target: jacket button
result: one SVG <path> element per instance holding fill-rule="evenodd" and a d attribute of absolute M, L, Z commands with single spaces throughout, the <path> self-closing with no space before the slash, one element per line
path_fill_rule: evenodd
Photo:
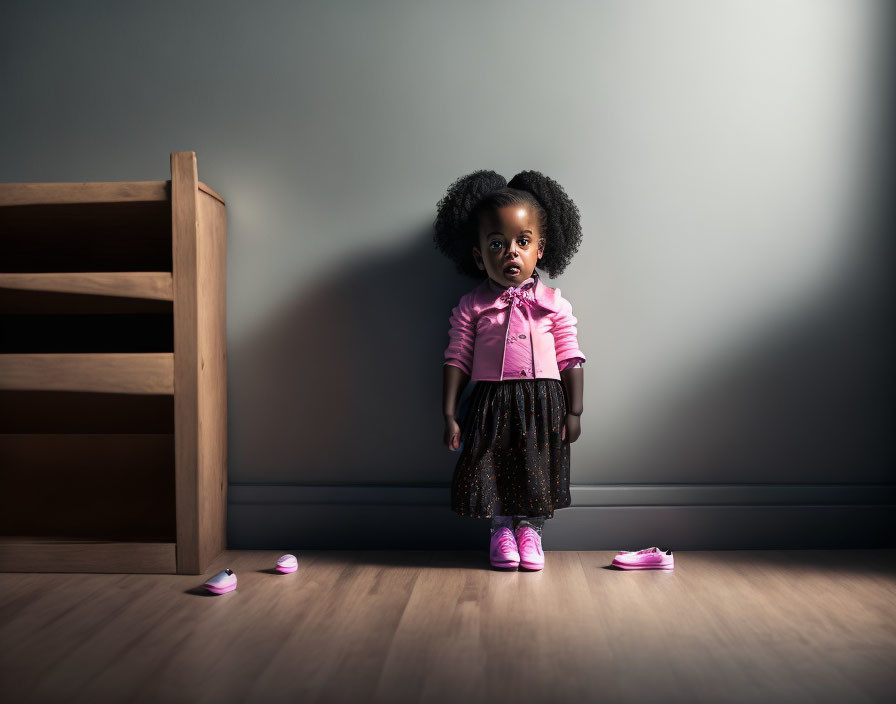
<path fill-rule="evenodd" d="M 520 334 L 519 337 L 521 339 L 525 339 L 526 337 L 526 335 L 524 334 Z"/>

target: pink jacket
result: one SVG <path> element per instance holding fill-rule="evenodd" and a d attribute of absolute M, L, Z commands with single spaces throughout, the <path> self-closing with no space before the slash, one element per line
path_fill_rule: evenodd
<path fill-rule="evenodd" d="M 569 366 L 576 360 L 585 361 L 586 357 L 578 347 L 576 322 L 570 303 L 561 296 L 560 290 L 545 286 L 536 273 L 533 286 L 526 286 L 530 279 L 516 287 L 505 289 L 490 279 L 486 279 L 462 297 L 450 315 L 449 344 L 444 354 L 446 364 L 457 366 L 470 376 L 470 381 L 495 381 L 526 378 L 544 378 L 561 379 L 559 368 Z M 511 345 L 520 345 L 528 354 L 514 354 Z"/>

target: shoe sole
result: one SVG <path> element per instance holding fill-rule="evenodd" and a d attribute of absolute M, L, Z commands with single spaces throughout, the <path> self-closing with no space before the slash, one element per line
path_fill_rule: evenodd
<path fill-rule="evenodd" d="M 507 561 L 503 562 L 499 561 L 491 560 L 490 561 L 491 566 L 500 569 L 517 569 L 520 563 L 516 561 Z"/>
<path fill-rule="evenodd" d="M 203 585 L 206 589 L 215 594 L 223 594 L 228 593 L 236 589 L 236 583 L 227 587 L 220 588 L 208 585 Z"/>
<path fill-rule="evenodd" d="M 530 571 L 539 571 L 543 569 L 545 564 L 541 563 L 532 563 L 520 562 L 520 567 Z"/>
<path fill-rule="evenodd" d="M 654 569 L 665 570 L 670 571 L 674 569 L 674 565 L 626 565 L 613 562 L 612 565 L 622 569 L 631 570 L 650 569 Z"/>

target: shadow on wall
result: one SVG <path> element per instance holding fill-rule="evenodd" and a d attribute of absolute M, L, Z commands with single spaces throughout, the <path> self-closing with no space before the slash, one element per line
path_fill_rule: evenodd
<path fill-rule="evenodd" d="M 413 238 L 413 246 L 381 256 L 364 256 L 345 270 L 311 281 L 307 277 L 295 303 L 276 312 L 248 344 L 242 344 L 231 353 L 230 406 L 233 410 L 230 481 L 350 484 L 429 484 L 449 481 L 456 456 L 441 443 L 443 425 L 441 410 L 443 352 L 448 343 L 448 322 L 452 306 L 477 282 L 454 275 L 451 263 L 432 248 L 430 231 Z"/>

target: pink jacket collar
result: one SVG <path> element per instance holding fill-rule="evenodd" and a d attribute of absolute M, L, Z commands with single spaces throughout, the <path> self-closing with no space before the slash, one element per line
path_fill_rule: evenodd
<path fill-rule="evenodd" d="M 533 276 L 514 287 L 506 287 L 502 286 L 490 278 L 486 278 L 473 292 L 473 305 L 479 308 L 503 308 L 510 305 L 510 299 L 504 295 L 509 289 L 521 289 L 524 298 L 531 300 L 531 305 L 540 307 L 550 312 L 556 312 L 558 308 L 555 299 L 556 289 L 550 288 L 543 284 L 537 270 L 533 270 Z M 530 288 L 526 285 L 534 279 L 534 286 Z"/>

